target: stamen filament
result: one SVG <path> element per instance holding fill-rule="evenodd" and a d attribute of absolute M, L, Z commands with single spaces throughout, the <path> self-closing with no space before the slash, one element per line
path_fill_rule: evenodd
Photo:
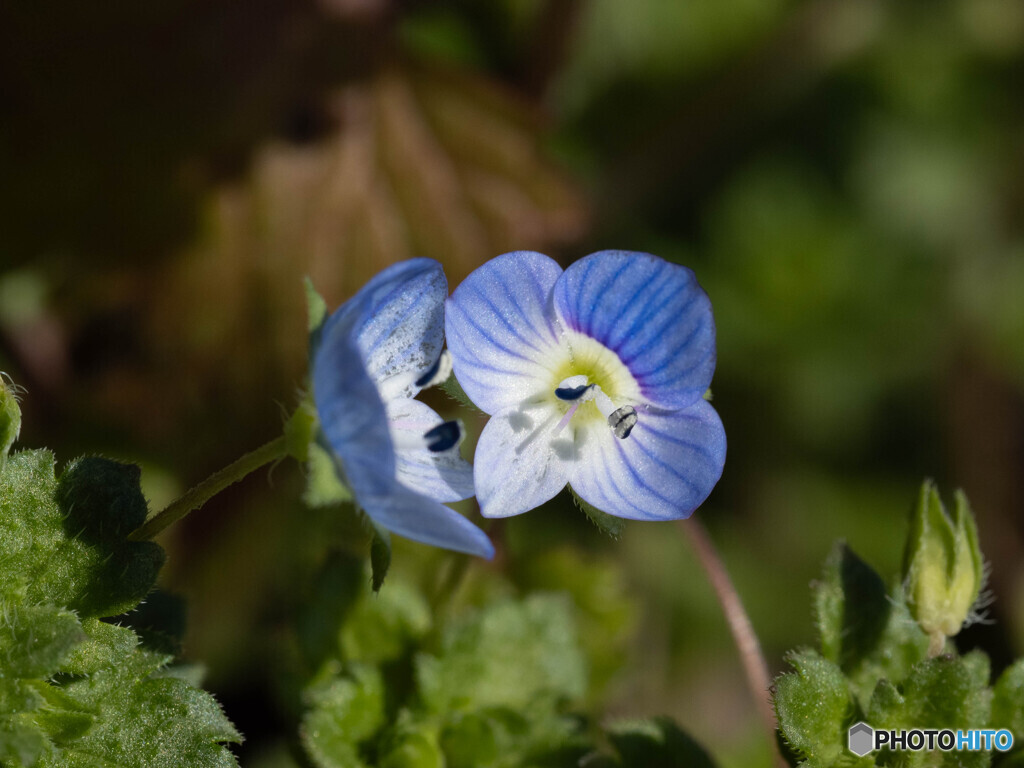
<path fill-rule="evenodd" d="M 578 409 L 582 401 L 578 399 L 576 401 L 565 414 L 553 430 L 553 435 L 559 434 L 569 422 Z"/>

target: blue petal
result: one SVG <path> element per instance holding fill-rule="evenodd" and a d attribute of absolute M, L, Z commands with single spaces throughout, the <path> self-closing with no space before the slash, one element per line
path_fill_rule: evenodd
<path fill-rule="evenodd" d="M 592 337 L 614 351 L 635 377 L 644 396 L 652 403 L 671 408 L 685 407 L 702 396 L 710 384 L 715 365 L 715 329 L 710 302 L 690 270 L 649 254 L 620 251 L 601 251 L 579 260 L 566 270 L 554 288 L 554 303 L 560 319 L 567 327 Z"/>
<path fill-rule="evenodd" d="M 414 381 L 437 361 L 443 347 L 444 319 L 444 302 L 448 293 L 447 282 L 441 265 L 433 259 L 417 258 L 396 263 L 376 275 L 329 319 L 327 329 L 334 323 L 351 323 L 370 378 L 377 383 L 397 374 L 411 374 L 410 381 Z M 417 390 L 410 384 L 401 394 L 412 397 Z"/>
<path fill-rule="evenodd" d="M 601 424 L 588 425 L 586 438 L 580 441 L 580 458 L 570 482 L 575 491 L 586 501 L 609 514 L 627 519 L 660 520 L 687 518 L 704 501 L 721 476 L 725 460 L 726 440 L 722 424 L 712 405 L 701 399 L 684 410 L 671 412 L 648 410 L 638 412 L 639 420 L 627 439 L 617 439 Z"/>
<path fill-rule="evenodd" d="M 551 258 L 535 252 L 521 251 L 506 254 L 492 259 L 469 275 L 458 287 L 447 302 L 446 335 L 456 377 L 471 400 L 485 412 L 493 414 L 531 398 L 551 386 L 549 357 L 561 346 L 551 304 L 551 292 L 563 270 Z"/>
<path fill-rule="evenodd" d="M 486 534 L 462 515 L 438 502 L 397 485 L 393 492 L 383 497 L 360 500 L 365 512 L 374 522 L 398 535 L 426 544 L 488 558 L 493 557 L 494 548 Z"/>
<path fill-rule="evenodd" d="M 313 390 L 322 432 L 336 455 L 341 460 L 346 482 L 352 489 L 357 499 L 384 495 L 395 486 L 395 459 L 385 408 L 375 384 L 368 374 L 354 336 L 353 327 L 358 317 L 353 314 L 336 321 L 333 316 L 324 327 L 324 333 L 315 354 L 312 370 Z"/>
<path fill-rule="evenodd" d="M 572 464 L 576 457 L 572 426 L 565 427 L 559 434 L 555 433 L 561 414 L 552 407 L 516 408 L 498 413 L 488 421 L 479 439 L 474 458 L 474 481 L 482 515 L 489 518 L 517 515 L 534 508 L 554 497 L 568 483 Z"/>
<path fill-rule="evenodd" d="M 434 452 L 424 447 L 416 449 L 396 449 L 396 478 L 404 486 L 430 498 L 443 502 L 452 502 L 474 496 L 473 473 L 471 465 L 461 457 L 457 448 L 441 452 Z M 412 440 L 421 439 L 427 431 L 443 422 L 442 418 L 427 405 L 418 401 L 404 398 L 388 402 L 386 406 L 391 434 L 406 432 Z M 397 444 L 401 445 L 402 440 L 392 440 Z"/>

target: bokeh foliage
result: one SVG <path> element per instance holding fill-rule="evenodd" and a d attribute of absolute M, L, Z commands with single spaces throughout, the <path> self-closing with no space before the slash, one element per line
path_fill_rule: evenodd
<path fill-rule="evenodd" d="M 811 631 L 803 596 L 832 540 L 843 538 L 883 573 L 896 572 L 907 504 L 922 475 L 968 491 L 990 567 L 995 625 L 970 628 L 959 643 L 985 647 L 997 671 L 1024 649 L 1024 440 L 1024 180 L 1023 9 L 1017 0 L 486 0 L 260 0 L 256 3 L 161 1 L 135 9 L 22 4 L 0 8 L 0 168 L 0 368 L 29 390 L 22 441 L 72 455 L 92 450 L 143 461 L 143 485 L 154 506 L 276 432 L 302 381 L 305 353 L 301 275 L 310 274 L 333 307 L 381 266 L 408 255 L 433 255 L 445 263 L 452 285 L 483 259 L 517 247 L 545 250 L 565 262 L 601 247 L 645 249 L 694 267 L 717 312 L 719 365 L 712 389 L 731 442 L 726 475 L 700 514 L 719 542 L 774 666 Z M 671 713 L 730 766 L 766 760 L 717 606 L 684 546 L 652 526 L 628 525 L 617 545 L 596 531 L 566 497 L 495 530 L 505 558 L 471 575 L 454 612 L 521 590 L 567 591 L 617 626 L 608 642 L 580 617 L 581 636 L 610 713 L 629 717 Z M 356 519 L 297 503 L 303 478 L 284 466 L 237 488 L 167 537 L 166 584 L 186 594 L 191 608 L 187 652 L 210 666 L 211 682 L 250 738 L 251 753 L 272 752 L 301 712 L 296 681 L 252 682 L 279 659 L 331 545 L 367 543 Z M 429 584 L 435 555 L 397 543 L 410 581 Z"/>

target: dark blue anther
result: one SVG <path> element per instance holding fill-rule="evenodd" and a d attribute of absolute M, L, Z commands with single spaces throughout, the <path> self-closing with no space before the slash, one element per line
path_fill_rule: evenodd
<path fill-rule="evenodd" d="M 573 401 L 578 399 L 593 385 L 585 384 L 577 387 L 555 388 L 555 396 L 564 401 Z"/>
<path fill-rule="evenodd" d="M 458 421 L 447 421 L 431 429 L 424 434 L 427 444 L 428 449 L 433 452 L 442 452 L 450 449 L 457 445 L 462 437 L 462 427 Z"/>
<path fill-rule="evenodd" d="M 439 357 L 433 364 L 421 377 L 416 380 L 415 385 L 416 386 L 421 388 L 427 386 L 437 374 L 440 368 L 442 357 Z"/>

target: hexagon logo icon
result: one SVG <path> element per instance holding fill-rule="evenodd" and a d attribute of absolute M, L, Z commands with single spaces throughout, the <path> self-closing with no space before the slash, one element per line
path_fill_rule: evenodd
<path fill-rule="evenodd" d="M 863 722 L 859 722 L 849 728 L 848 735 L 848 747 L 851 752 L 859 757 L 863 757 L 872 751 L 874 742 L 873 735 L 874 731 L 870 726 Z"/>

